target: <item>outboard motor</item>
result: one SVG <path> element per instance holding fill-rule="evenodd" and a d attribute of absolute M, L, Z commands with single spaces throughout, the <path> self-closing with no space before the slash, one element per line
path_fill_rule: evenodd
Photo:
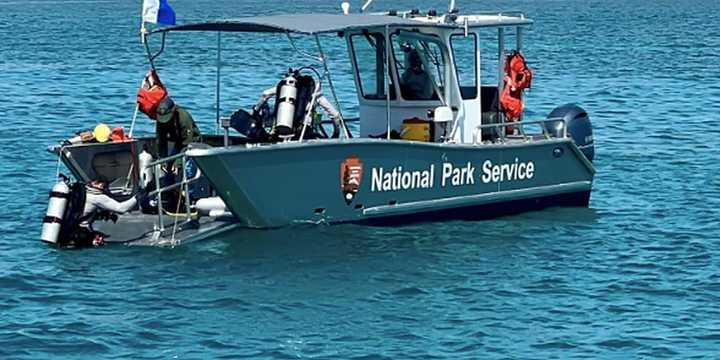
<path fill-rule="evenodd" d="M 283 138 L 292 136 L 294 129 L 294 123 L 296 100 L 298 88 L 297 87 L 297 79 L 291 71 L 279 84 L 277 113 L 274 128 L 274 133 Z"/>
<path fill-rule="evenodd" d="M 564 135 L 564 126 L 566 123 L 567 129 L 567 136 L 571 138 L 588 160 L 592 161 L 594 157 L 594 144 L 591 121 L 586 111 L 580 107 L 574 104 L 567 104 L 556 108 L 548 115 L 548 119 L 556 119 L 560 118 L 565 121 L 553 120 L 545 121 L 543 124 L 547 132 L 557 138 L 562 138 Z"/>
<path fill-rule="evenodd" d="M 70 194 L 70 188 L 65 179 L 62 179 L 54 185 L 50 194 L 47 212 L 43 222 L 41 237 L 41 240 L 53 244 L 57 244 L 61 231 L 64 216 Z"/>

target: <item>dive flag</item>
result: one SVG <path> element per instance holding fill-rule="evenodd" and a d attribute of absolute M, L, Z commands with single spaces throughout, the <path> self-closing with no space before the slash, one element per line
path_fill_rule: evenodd
<path fill-rule="evenodd" d="M 144 0 L 143 5 L 143 22 L 158 23 L 166 25 L 176 25 L 176 20 L 175 13 L 166 0 Z"/>

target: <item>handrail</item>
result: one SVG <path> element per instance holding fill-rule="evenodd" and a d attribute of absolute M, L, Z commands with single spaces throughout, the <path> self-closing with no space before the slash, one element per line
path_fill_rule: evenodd
<path fill-rule="evenodd" d="M 178 188 L 184 185 L 182 181 L 161 188 L 161 189 L 148 192 L 148 196 L 156 195 L 159 192 L 164 192 Z M 187 184 L 192 183 L 198 180 L 200 176 L 196 176 L 196 177 L 187 180 Z"/>
<path fill-rule="evenodd" d="M 506 126 L 516 126 L 526 124 L 540 124 L 548 122 L 559 121 L 566 122 L 563 118 L 558 117 L 556 118 L 549 118 L 541 120 L 534 120 L 528 121 L 526 120 L 514 122 L 507 122 L 495 123 L 479 125 L 476 128 L 480 129 L 487 128 Z"/>
<path fill-rule="evenodd" d="M 504 122 L 488 124 L 479 125 L 475 128 L 474 139 L 474 143 L 478 143 L 478 132 L 482 132 L 482 129 L 491 128 L 517 127 L 524 140 L 529 139 L 523 128 L 524 125 L 540 124 L 544 124 L 548 122 L 552 122 L 561 121 L 563 124 L 563 138 L 567 137 L 567 131 L 566 120 L 562 118 L 557 117 L 555 118 L 550 118 L 539 120 L 508 122 Z M 550 138 L 550 135 L 546 127 L 541 125 L 542 133 L 546 138 Z M 507 135 L 505 135 L 504 131 L 501 131 L 501 139 L 505 139 Z"/>
<path fill-rule="evenodd" d="M 180 153 L 163 158 L 154 161 L 148 164 L 146 167 L 149 167 L 154 166 L 159 164 L 163 164 L 168 162 L 185 156 L 186 155 L 182 152 Z"/>
<path fill-rule="evenodd" d="M 185 205 L 186 215 L 189 221 L 191 214 L 191 208 L 189 190 L 189 184 L 198 180 L 202 175 L 200 171 L 198 170 L 194 177 L 189 179 L 187 177 L 186 169 L 188 160 L 186 154 L 183 152 L 181 153 L 166 157 L 152 162 L 145 167 L 147 168 L 154 167 L 156 189 L 148 193 L 148 195 L 157 195 L 157 206 L 159 231 L 162 233 L 165 229 L 163 216 L 162 195 L 164 192 L 180 188 L 184 188 L 185 194 Z M 162 165 L 177 159 L 182 157 L 182 180 L 173 184 L 162 187 L 160 183 L 160 175 L 162 172 Z M 173 240 L 174 242 L 175 227 L 178 225 L 176 220 L 173 230 Z"/>

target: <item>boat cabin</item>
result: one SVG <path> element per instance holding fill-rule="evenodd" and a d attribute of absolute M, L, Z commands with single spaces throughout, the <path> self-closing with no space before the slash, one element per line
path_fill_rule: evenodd
<path fill-rule="evenodd" d="M 521 13 L 493 13 L 462 15 L 456 12 L 442 15 L 432 11 L 426 14 L 414 11 L 379 14 L 318 14 L 262 16 L 161 28 L 151 32 L 162 34 L 163 49 L 166 34 L 179 31 L 207 31 L 226 32 L 284 33 L 297 53 L 315 62 L 317 82 L 322 84 L 325 96 L 332 97 L 338 109 L 346 100 L 337 97 L 321 42 L 327 38 L 323 34 L 336 34 L 346 42 L 356 87 L 359 112 L 359 135 L 363 137 L 461 143 L 477 143 L 492 137 L 501 127 L 480 129 L 481 125 L 503 123 L 503 118 L 498 103 L 503 84 L 507 33 L 511 34 L 516 43 L 510 45 L 520 52 L 522 45 L 522 30 L 533 23 Z M 481 81 L 481 65 L 484 58 L 493 58 L 493 63 L 498 65 L 497 84 L 484 85 Z M 309 54 L 295 46 L 295 34 L 314 35 L 318 54 Z M 488 35 L 488 29 L 496 34 L 497 53 L 481 54 L 481 41 L 490 41 L 479 34 Z M 148 54 L 151 61 L 160 53 L 153 54 L 148 46 Z M 280 90 L 279 86 L 274 108 L 277 112 Z M 315 106 L 317 98 L 305 101 Z M 347 138 L 347 128 L 342 124 Z"/>
<path fill-rule="evenodd" d="M 522 29 L 532 23 L 521 14 L 492 14 L 468 16 L 448 15 L 443 16 L 421 15 L 417 12 L 399 15 L 418 23 L 413 25 L 379 27 L 351 30 L 345 37 L 351 57 L 358 95 L 360 114 L 360 137 L 376 136 L 390 129 L 401 132 L 408 119 L 429 121 L 433 124 L 431 141 L 439 142 L 448 139 L 455 142 L 474 143 L 477 127 L 483 124 L 502 122 L 498 104 L 499 92 L 503 85 L 502 66 L 505 62 L 505 30 L 514 31 L 518 52 L 522 45 Z M 488 86 L 481 85 L 481 64 L 480 41 L 480 28 L 497 28 L 498 54 L 482 54 L 486 57 L 497 57 L 499 83 Z M 438 108 L 449 108 L 445 117 L 435 116 L 434 111 Z"/>

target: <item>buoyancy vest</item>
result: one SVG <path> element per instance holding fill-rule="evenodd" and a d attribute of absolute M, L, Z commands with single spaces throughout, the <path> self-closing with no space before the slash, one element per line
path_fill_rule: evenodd
<path fill-rule="evenodd" d="M 522 100 L 522 93 L 525 88 L 530 88 L 532 80 L 533 74 L 532 70 L 528 67 L 523 56 L 518 51 L 514 51 L 506 58 L 505 69 L 505 73 L 504 85 L 500 100 L 501 107 L 506 116 L 507 120 L 512 121 L 517 119 L 522 115 L 524 108 L 524 104 Z"/>
<path fill-rule="evenodd" d="M 146 115 L 152 119 L 157 119 L 157 107 L 161 100 L 162 100 L 169 94 L 160 80 L 155 70 L 151 69 L 147 74 L 137 94 L 137 102 L 139 110 L 146 114 Z"/>

